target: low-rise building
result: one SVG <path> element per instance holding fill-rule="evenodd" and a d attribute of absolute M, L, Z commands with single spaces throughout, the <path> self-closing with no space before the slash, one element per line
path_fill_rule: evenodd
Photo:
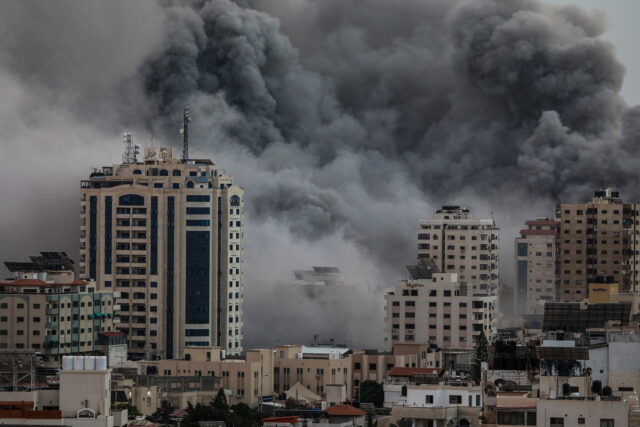
<path fill-rule="evenodd" d="M 107 368 L 105 356 L 64 356 L 63 367 L 59 375 L 59 388 L 41 388 L 41 385 L 31 386 L 27 388 L 14 386 L 11 391 L 0 391 L 0 412 L 1 424 L 16 425 L 89 427 L 115 427 L 127 425 L 127 410 L 113 410 L 111 404 L 111 370 Z M 22 362 L 27 361 L 23 356 Z"/>
<path fill-rule="evenodd" d="M 629 427 L 630 408 L 628 403 L 619 399 L 606 400 L 590 399 L 540 399 L 537 404 L 537 426 L 544 427 Z"/>
<path fill-rule="evenodd" d="M 352 357 L 350 349 L 342 347 L 334 347 L 290 345 L 275 346 L 274 353 L 273 376 L 273 391 L 277 394 L 283 393 L 298 382 L 325 399 L 327 385 L 336 385 L 345 384 L 347 396 L 352 396 Z"/>
<path fill-rule="evenodd" d="M 411 421 L 413 426 L 422 427 L 443 427 L 452 425 L 467 426 L 478 426 L 482 405 L 482 395 L 480 387 L 465 384 L 455 385 L 436 384 L 432 385 L 409 385 L 404 386 L 399 399 L 390 403 L 392 410 L 391 414 L 392 422 L 397 424 L 400 419 L 406 419 Z M 387 394 L 387 385 L 385 385 L 385 397 Z"/>
<path fill-rule="evenodd" d="M 180 376 L 211 377 L 220 377 L 220 385 L 226 392 L 229 403 L 234 404 L 242 402 L 254 407 L 259 404 L 263 396 L 272 396 L 274 387 L 273 378 L 273 349 L 259 349 L 249 350 L 245 352 L 244 358 L 230 358 L 226 359 L 222 357 L 223 351 L 218 347 L 185 347 L 184 352 L 185 359 L 168 359 L 139 362 L 139 374 L 171 377 Z"/>
<path fill-rule="evenodd" d="M 428 350 L 426 345 L 422 344 L 399 344 L 393 346 L 392 352 L 382 352 L 375 350 L 354 350 L 351 356 L 352 364 L 352 382 L 353 398 L 357 399 L 358 386 L 364 381 L 374 381 L 378 383 L 383 383 L 387 377 L 389 371 L 397 367 L 403 367 L 412 368 L 425 366 L 428 355 Z"/>

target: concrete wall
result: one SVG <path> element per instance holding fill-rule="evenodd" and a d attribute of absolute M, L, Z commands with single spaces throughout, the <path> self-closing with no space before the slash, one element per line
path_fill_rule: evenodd
<path fill-rule="evenodd" d="M 617 401 L 565 400 L 560 399 L 556 400 L 541 399 L 538 403 L 537 408 L 537 427 L 550 427 L 550 418 L 562 418 L 564 421 L 564 427 L 600 427 L 600 423 L 601 419 L 614 419 L 614 427 L 628 427 L 629 408 L 627 402 Z M 579 425 L 579 418 L 584 418 L 584 423 Z"/>
<path fill-rule="evenodd" d="M 62 370 L 60 373 L 60 409 L 64 417 L 75 417 L 78 410 L 86 408 L 90 408 L 98 415 L 102 415 L 106 416 L 110 415 L 111 399 L 110 393 L 111 387 L 111 371 L 74 371 Z"/>

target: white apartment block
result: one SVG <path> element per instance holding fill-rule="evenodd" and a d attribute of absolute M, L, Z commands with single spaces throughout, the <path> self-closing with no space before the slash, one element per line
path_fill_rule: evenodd
<path fill-rule="evenodd" d="M 458 273 L 459 280 L 472 288 L 474 294 L 497 295 L 499 280 L 499 231 L 493 219 L 474 219 L 469 210 L 458 206 L 444 206 L 429 219 L 420 220 L 418 235 L 418 259 L 432 258 L 442 273 Z"/>
<path fill-rule="evenodd" d="M 526 314 L 544 315 L 544 303 L 551 301 L 555 301 L 556 289 L 555 283 L 556 279 L 556 239 L 559 226 L 558 222 L 544 218 L 525 222 L 527 229 L 520 230 L 520 236 L 515 239 L 515 260 L 516 282 L 515 303 L 516 313 L 521 313 L 526 306 Z"/>
<path fill-rule="evenodd" d="M 409 267 L 411 279 L 398 281 L 394 289 L 387 292 L 385 296 L 386 304 L 386 341 L 388 345 L 403 343 L 423 343 L 434 344 L 441 348 L 472 348 L 474 344 L 474 337 L 483 332 L 489 340 L 496 330 L 496 297 L 474 295 L 461 285 L 455 273 L 446 273 L 428 272 L 424 261 L 419 261 L 418 265 Z"/>
<path fill-rule="evenodd" d="M 146 148 L 143 162 L 130 157 L 128 162 L 94 171 L 88 179 L 81 182 L 81 203 L 80 276 L 95 279 L 99 288 L 120 291 L 121 322 L 117 328 L 128 335 L 130 355 L 136 358 L 155 356 L 167 358 L 181 357 L 183 349 L 190 346 L 219 346 L 231 354 L 242 353 L 243 326 L 243 190 L 210 159 L 174 159 L 170 148 Z"/>

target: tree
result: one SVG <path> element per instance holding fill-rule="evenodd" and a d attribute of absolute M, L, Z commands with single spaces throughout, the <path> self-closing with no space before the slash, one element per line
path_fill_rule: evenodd
<path fill-rule="evenodd" d="M 359 389 L 359 394 L 358 399 L 360 403 L 364 402 L 367 403 L 373 403 L 375 407 L 382 407 L 384 403 L 384 390 L 383 385 L 374 381 L 370 380 L 365 380 L 360 384 Z"/>
<path fill-rule="evenodd" d="M 482 372 L 482 367 L 481 369 L 482 362 L 488 362 L 488 342 L 485 335 L 483 331 L 481 331 L 480 335 L 477 336 L 474 348 L 474 356 L 472 364 L 472 374 L 474 381 L 478 384 L 480 384 Z"/>
<path fill-rule="evenodd" d="M 213 400 L 211 404 L 211 405 L 214 409 L 228 411 L 229 407 L 227 399 L 223 388 L 221 388 Z"/>
<path fill-rule="evenodd" d="M 161 424 L 172 424 L 173 420 L 171 419 L 170 414 L 176 409 L 171 403 L 166 400 L 161 400 L 161 407 L 156 410 L 150 417 L 153 421 L 158 422 Z"/>
<path fill-rule="evenodd" d="M 258 411 L 249 407 L 246 403 L 239 403 L 229 407 L 223 390 L 220 390 L 214 399 L 207 405 L 203 405 L 198 402 L 195 406 L 190 403 L 188 405 L 187 414 L 183 419 L 181 425 L 184 427 L 199 427 L 198 421 L 224 421 L 227 426 L 242 427 L 259 427 L 261 423 L 262 414 Z"/>

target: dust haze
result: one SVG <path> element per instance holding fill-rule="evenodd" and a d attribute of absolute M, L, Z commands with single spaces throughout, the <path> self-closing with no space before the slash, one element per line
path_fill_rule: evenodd
<path fill-rule="evenodd" d="M 586 200 L 597 186 L 618 187 L 625 199 L 638 201 L 640 108 L 628 106 L 620 94 L 625 71 L 611 44 L 601 38 L 606 17 L 571 6 L 553 6 L 538 0 L 364 0 L 348 2 L 300 0 L 84 2 L 66 0 L 55 3 L 8 1 L 0 3 L 0 163 L 0 260 L 18 260 L 41 250 L 64 250 L 77 259 L 79 182 L 95 167 L 120 161 L 122 131 L 132 130 L 137 143 L 178 146 L 181 109 L 188 104 L 192 112 L 192 154 L 214 159 L 245 188 L 247 207 L 245 243 L 245 347 L 286 342 L 309 342 L 315 333 L 357 346 L 382 347 L 383 332 L 382 290 L 401 278 L 403 265 L 415 259 L 418 218 L 430 216 L 440 204 L 466 204 L 478 217 L 494 216 L 501 231 L 501 280 L 511 286 L 513 238 L 526 218 L 552 214 L 554 202 Z M 290 280 L 292 269 L 306 269 L 316 265 L 338 266 L 355 297 L 317 303 L 282 292 L 281 281 Z"/>

